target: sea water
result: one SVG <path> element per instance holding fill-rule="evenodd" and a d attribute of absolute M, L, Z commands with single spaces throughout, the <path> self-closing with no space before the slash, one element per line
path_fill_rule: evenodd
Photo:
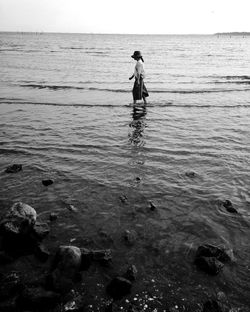
<path fill-rule="evenodd" d="M 137 291 L 141 296 L 147 289 L 159 302 L 178 304 L 179 309 L 186 304 L 203 302 L 208 296 L 223 291 L 232 305 L 236 307 L 250 307 L 249 293 L 250 237 L 250 74 L 249 60 L 250 37 L 208 36 L 118 35 L 23 33 L 0 33 L 0 175 L 1 191 L 0 200 L 3 211 L 18 200 L 31 204 L 42 216 L 54 210 L 63 216 L 54 228 L 57 237 L 51 244 L 51 248 L 63 243 L 83 247 L 112 249 L 115 269 L 120 272 L 128 264 L 135 264 L 138 269 Z M 233 253 L 234 262 L 226 266 L 218 276 L 210 277 L 196 269 L 193 263 L 195 251 L 202 243 L 210 243 L 230 249 Z M 145 82 L 150 95 L 146 106 L 139 102 L 135 107 L 132 103 L 132 81 L 127 80 L 133 72 L 135 63 L 131 56 L 135 50 L 140 50 L 144 58 L 146 75 Z M 23 171 L 12 175 L 5 173 L 5 168 L 12 163 L 23 164 Z M 235 215 L 228 212 L 220 202 L 229 199 L 238 211 Z M 136 240 L 128 247 L 123 240 L 125 231 L 130 231 Z M 46 188 L 40 182 L 46 178 L 54 179 L 54 184 Z M 67 215 L 67 205 L 76 206 L 77 214 Z M 152 212 L 150 201 L 156 208 Z"/>

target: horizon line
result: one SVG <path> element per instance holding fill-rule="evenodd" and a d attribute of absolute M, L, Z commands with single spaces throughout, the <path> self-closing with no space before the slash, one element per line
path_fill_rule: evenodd
<path fill-rule="evenodd" d="M 0 30 L 0 33 L 21 33 L 44 34 L 77 34 L 98 35 L 126 35 L 147 36 L 153 35 L 162 36 L 202 36 L 223 35 L 250 35 L 250 32 L 246 31 L 229 31 L 225 32 L 205 33 L 112 33 L 86 32 L 66 32 L 46 31 L 23 31 L 17 30 L 19 31 L 9 30 Z"/>
<path fill-rule="evenodd" d="M 216 33 L 111 33 L 91 32 L 65 32 L 59 31 L 61 32 L 53 31 L 24 31 L 16 30 L 18 31 L 10 30 L 0 30 L 0 33 L 28 33 L 41 34 L 45 33 L 52 34 L 81 34 L 100 35 L 177 35 L 175 36 L 182 35 L 213 35 Z"/>

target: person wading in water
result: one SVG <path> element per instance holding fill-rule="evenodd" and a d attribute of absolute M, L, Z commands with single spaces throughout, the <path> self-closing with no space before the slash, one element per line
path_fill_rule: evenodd
<path fill-rule="evenodd" d="M 144 62 L 143 58 L 140 51 L 134 51 L 134 53 L 131 57 L 136 61 L 137 61 L 135 67 L 134 74 L 128 79 L 130 80 L 134 78 L 135 78 L 134 86 L 132 91 L 134 104 L 136 104 L 136 101 L 139 100 L 143 99 L 145 105 L 147 103 L 146 99 L 149 95 L 144 83 L 145 73 L 143 64 Z"/>

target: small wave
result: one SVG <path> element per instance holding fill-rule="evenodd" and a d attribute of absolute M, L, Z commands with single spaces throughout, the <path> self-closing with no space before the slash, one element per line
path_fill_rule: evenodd
<path fill-rule="evenodd" d="M 220 78 L 224 78 L 230 80 L 239 79 L 246 80 L 250 80 L 250 76 L 246 75 L 240 75 L 236 76 L 238 75 L 230 76 L 231 75 L 227 76 L 223 76 Z"/>
<path fill-rule="evenodd" d="M 134 107 L 132 103 L 130 104 L 119 103 L 117 104 L 101 104 L 75 103 L 67 103 L 45 102 L 31 102 L 24 100 L 0 98 L 0 105 L 3 104 L 12 104 L 16 105 L 20 104 L 25 105 L 35 105 L 67 107 L 100 107 L 104 108 L 125 107 L 130 108 Z M 225 108 L 229 109 L 240 108 L 246 107 L 244 108 L 250 108 L 250 103 L 229 105 L 203 104 L 182 104 L 170 102 L 151 102 L 146 105 L 146 108 L 153 107 L 167 107 L 190 108 Z"/>
<path fill-rule="evenodd" d="M 56 91 L 57 90 L 68 90 L 72 89 L 79 90 L 100 91 L 110 92 L 121 93 L 128 93 L 132 91 L 128 89 L 115 89 L 107 88 L 87 87 L 77 86 L 61 85 L 57 85 L 35 84 L 22 84 L 18 86 L 39 89 L 47 89 Z M 237 92 L 241 92 L 250 91 L 250 89 L 238 89 L 234 88 L 236 89 L 207 89 L 185 90 L 176 90 L 156 89 L 152 89 L 151 88 L 150 93 L 178 94 L 190 94 L 211 93 L 216 93 Z"/>
<path fill-rule="evenodd" d="M 84 48 L 80 47 L 60 47 L 60 49 L 67 50 L 84 50 Z"/>
<path fill-rule="evenodd" d="M 228 75 L 222 76 L 212 75 L 210 76 L 203 76 L 200 78 L 215 78 L 219 79 L 234 80 L 250 80 L 250 76 L 248 75 Z"/>
<path fill-rule="evenodd" d="M 131 92 L 130 90 L 122 89 L 114 89 L 106 88 L 88 87 L 71 86 L 67 85 L 54 85 L 36 84 L 22 84 L 18 86 L 32 88 L 36 89 L 40 89 L 59 90 L 65 90 L 70 89 L 81 90 L 100 91 L 114 92 L 123 93 Z"/>
<path fill-rule="evenodd" d="M 151 93 L 166 93 L 183 94 L 194 94 L 211 93 L 219 93 L 236 92 L 241 92 L 250 91 L 250 89 L 202 89 L 198 90 L 150 90 Z"/>
<path fill-rule="evenodd" d="M 232 80 L 228 81 L 216 81 L 212 83 L 219 84 L 239 84 L 243 85 L 246 84 L 250 84 L 250 80 Z"/>

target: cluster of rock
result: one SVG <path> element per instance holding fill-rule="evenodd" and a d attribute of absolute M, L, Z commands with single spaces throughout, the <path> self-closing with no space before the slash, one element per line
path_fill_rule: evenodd
<path fill-rule="evenodd" d="M 49 227 L 47 223 L 39 222 L 37 220 L 37 214 L 34 208 L 26 204 L 21 202 L 16 202 L 10 209 L 3 218 L 0 223 L 0 234 L 2 238 L 2 248 L 0 260 L 4 261 L 4 254 L 6 254 L 6 259 L 9 255 L 9 257 L 15 257 L 20 255 L 33 253 L 41 260 L 46 261 L 49 255 L 45 248 L 42 244 L 42 240 L 48 235 L 49 231 Z"/>
<path fill-rule="evenodd" d="M 50 269 L 44 282 L 37 286 L 28 287 L 23 284 L 21 277 L 14 272 L 0 275 L 0 311 L 15 311 L 29 309 L 42 310 L 46 311 L 63 304 L 63 308 L 59 311 L 80 311 L 84 304 L 81 294 L 73 291 L 72 296 L 69 296 L 69 300 L 65 303 L 65 297 L 75 288 L 75 284 L 81 280 L 81 271 L 86 270 L 94 263 L 100 264 L 102 266 L 109 266 L 112 260 L 111 250 L 91 250 L 74 246 L 60 246 L 51 260 Z M 1 239 L 0 264 L 7 264 L 20 255 L 33 254 L 42 262 L 46 262 L 51 255 L 43 243 L 44 238 L 50 233 L 49 225 L 45 222 L 39 222 L 37 219 L 37 214 L 34 208 L 22 202 L 17 202 L 9 209 L 0 222 L 0 235 Z M 198 247 L 195 255 L 194 264 L 201 270 L 210 275 L 217 275 L 223 268 L 226 263 L 230 263 L 233 259 L 231 251 L 210 244 L 206 244 Z M 124 274 L 116 276 L 109 282 L 106 288 L 106 293 L 114 300 L 119 300 L 130 293 L 132 286 L 136 279 L 137 274 L 137 270 L 135 266 L 131 265 Z M 230 311 L 222 305 L 216 300 L 209 300 L 204 303 L 202 312 L 225 312 Z M 126 230 L 123 236 L 124 242 L 129 246 L 135 245 L 137 238 L 137 233 L 133 230 Z M 228 199 L 219 203 L 229 212 L 232 213 L 239 213 Z M 15 173 L 22 170 L 22 165 L 15 164 L 4 170 L 8 173 Z M 49 218 L 51 222 L 57 220 L 57 214 L 52 212 Z M 42 180 L 43 186 L 48 186 L 52 184 L 53 180 Z M 157 208 L 153 202 L 149 202 L 149 209 L 154 212 Z M 186 177 L 193 178 L 197 175 L 193 172 L 187 172 Z M 127 204 L 127 198 L 124 194 L 120 199 L 122 203 Z M 75 211 L 75 207 L 70 205 L 68 210 Z"/>
<path fill-rule="evenodd" d="M 230 256 L 231 251 L 229 250 L 208 244 L 206 244 L 201 246 L 197 249 L 194 262 L 199 269 L 211 275 L 217 275 L 223 268 L 225 263 L 228 263 L 232 261 L 231 254 Z"/>
<path fill-rule="evenodd" d="M 23 170 L 22 168 L 22 164 L 15 164 L 8 166 L 5 170 L 6 173 L 17 173 Z M 54 183 L 55 182 L 51 179 L 45 179 L 41 181 L 44 186 L 48 186 Z"/>
<path fill-rule="evenodd" d="M 20 309 L 29 309 L 42 310 L 51 309 L 56 306 L 64 300 L 65 295 L 69 294 L 75 287 L 76 283 L 81 280 L 81 271 L 86 270 L 94 263 L 100 264 L 102 266 L 109 266 L 112 260 L 111 250 L 91 250 L 74 246 L 60 246 L 51 260 L 50 269 L 44 280 L 41 284 L 34 286 L 23 285 L 21 276 L 14 272 L 0 275 L 0 311 L 16 311 Z M 16 202 L 5 214 L 0 223 L 0 233 L 2 244 L 1 243 L 0 261 L 3 265 L 9 263 L 20 256 L 32 253 L 42 261 L 47 261 L 50 255 L 46 248 L 42 245 L 42 241 L 49 232 L 49 228 L 48 223 L 37 222 L 37 214 L 34 208 L 22 202 Z M 112 279 L 108 285 L 106 290 L 108 295 L 115 300 L 120 299 L 125 295 L 129 294 L 137 273 L 136 267 L 132 265 L 127 270 L 122 276 L 118 276 Z M 70 301 L 78 302 L 77 306 L 83 304 L 82 295 L 76 294 L 65 305 L 70 306 Z M 55 220 L 58 215 L 52 213 L 49 220 Z M 73 311 L 79 311 L 76 309 L 69 309 Z"/>

